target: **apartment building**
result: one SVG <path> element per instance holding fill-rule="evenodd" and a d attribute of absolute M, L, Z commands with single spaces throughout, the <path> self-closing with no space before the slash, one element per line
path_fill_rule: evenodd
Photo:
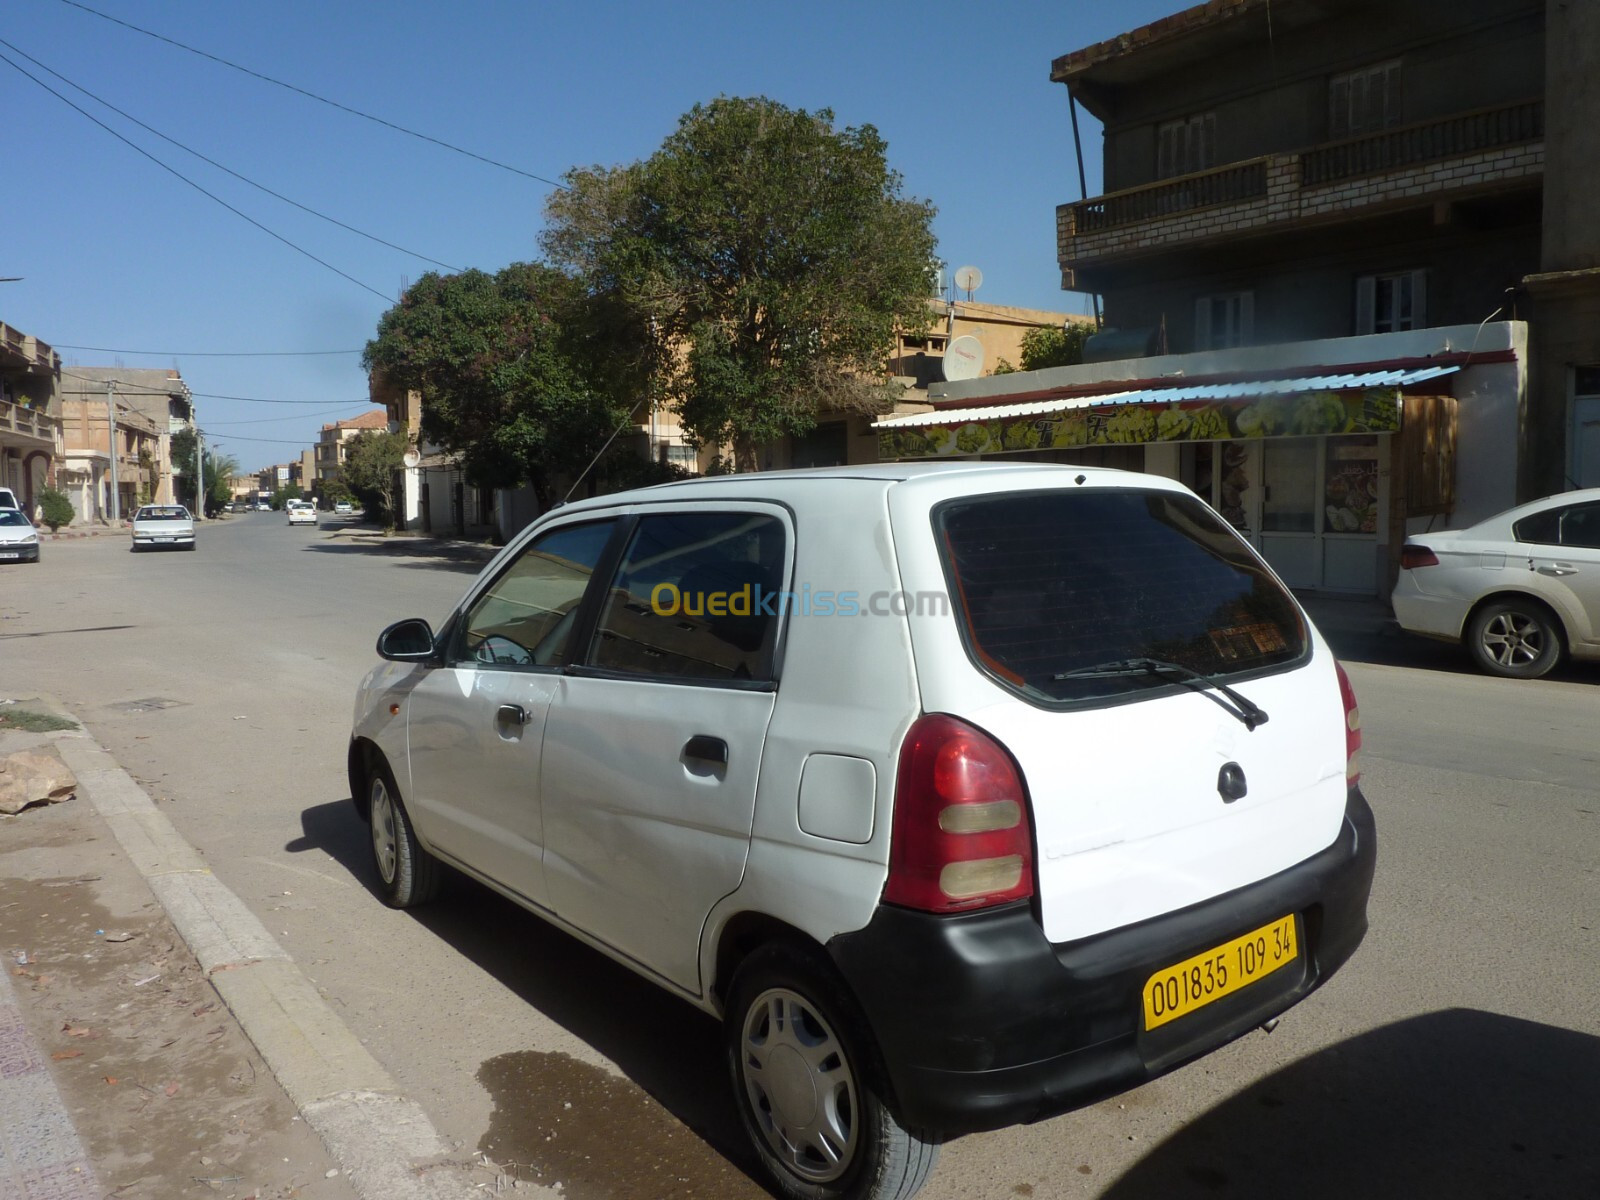
<path fill-rule="evenodd" d="M 1103 125 L 1103 193 L 1059 206 L 1057 254 L 1064 287 L 1097 295 L 1106 323 L 1085 367 L 932 387 L 933 414 L 878 421 L 883 453 L 896 457 L 980 453 L 1106 462 L 1173 474 L 1211 499 L 1294 586 L 1385 594 L 1407 529 L 1474 521 L 1519 499 L 1600 481 L 1600 231 L 1591 214 L 1600 158 L 1600 5 L 1528 0 L 1214 0 L 1054 60 L 1050 76 Z"/>
<path fill-rule="evenodd" d="M 99 496 L 101 508 L 108 508 L 104 481 L 97 482 L 96 470 L 104 471 L 109 479 L 109 455 L 94 456 L 108 445 L 109 428 L 106 421 L 108 397 L 127 426 L 127 436 L 138 438 L 143 458 L 134 460 L 131 477 L 118 466 L 118 487 L 124 497 L 131 496 L 134 502 L 171 503 L 177 501 L 171 447 L 173 435 L 195 427 L 194 401 L 188 386 L 177 369 L 69 366 L 62 370 L 60 389 L 65 412 L 74 413 L 73 484 L 86 501 L 91 491 Z M 80 417 L 97 412 L 100 432 L 81 424 Z M 132 510 L 127 502 L 118 505 L 124 517 Z"/>
<path fill-rule="evenodd" d="M 52 484 L 61 448 L 59 383 L 61 368 L 60 356 L 47 344 L 0 321 L 0 486 L 8 487 L 31 512 L 39 490 Z"/>

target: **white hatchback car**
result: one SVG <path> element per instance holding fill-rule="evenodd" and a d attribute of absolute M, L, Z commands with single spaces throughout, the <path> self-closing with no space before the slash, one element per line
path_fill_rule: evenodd
<path fill-rule="evenodd" d="M 195 534 L 193 518 L 189 510 L 183 505 L 146 505 L 136 509 L 131 524 L 131 550 L 135 552 L 155 548 L 179 548 L 191 551 L 195 549 Z"/>
<path fill-rule="evenodd" d="M 1291 594 L 1231 528 L 1186 488 L 1165 479 L 1090 468 L 966 463 L 876 466 L 707 478 L 580 502 L 549 513 L 500 552 L 437 632 L 419 618 L 389 626 L 357 695 L 347 770 L 358 810 L 368 820 L 381 894 L 399 908 L 430 898 L 448 863 L 723 1020 L 733 1089 L 749 1138 L 780 1194 L 793 1197 L 909 1197 L 926 1178 L 943 1137 L 1040 1119 L 1147 1081 L 1270 1021 L 1326 981 L 1362 941 L 1377 846 L 1372 815 L 1357 785 L 1359 718 L 1347 679 Z"/>
<path fill-rule="evenodd" d="M 1553 496 L 1521 505 L 1464 529 L 1412 535 L 1402 548 L 1400 574 L 1391 599 L 1398 623 L 1411 632 L 1464 643 L 1475 662 L 1485 671 L 1509 677 L 1536 678 L 1545 675 L 1567 654 L 1576 659 L 1600 659 L 1600 487 Z"/>

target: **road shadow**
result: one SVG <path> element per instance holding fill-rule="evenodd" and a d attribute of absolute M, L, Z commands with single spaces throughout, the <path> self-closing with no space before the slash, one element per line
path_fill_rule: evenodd
<path fill-rule="evenodd" d="M 628 1095 L 618 1093 L 597 1070 L 563 1057 L 525 1053 L 486 1064 L 481 1080 L 496 1099 L 494 1158 L 523 1164 L 551 1162 L 546 1126 L 525 1130 L 524 1145 L 506 1144 L 518 1132 L 504 1114 L 540 1105 L 556 1092 L 564 1099 L 586 1093 L 602 1104 L 603 1131 L 641 1156 L 654 1158 L 657 1174 L 639 1172 L 633 1187 L 609 1173 L 602 1181 L 615 1200 L 663 1200 L 678 1196 L 758 1197 L 768 1194 L 753 1181 L 760 1170 L 746 1140 L 728 1083 L 720 1023 L 489 889 L 453 871 L 446 871 L 443 892 L 436 902 L 410 911 L 410 915 L 525 1001 L 618 1066 L 633 1083 L 701 1140 L 698 1146 L 672 1145 L 672 1132 Z M 341 864 L 382 903 L 365 826 L 348 798 L 302 811 L 302 836 L 285 846 L 291 852 L 319 847 Z M 568 1180 L 581 1179 L 581 1165 L 558 1159 Z M 596 1152 L 594 1161 L 602 1167 L 608 1155 Z M 528 1075 L 520 1085 L 511 1077 Z"/>
<path fill-rule="evenodd" d="M 1488 1012 L 1456 1008 L 1420 1016 L 1360 1035 L 1278 1071 L 1199 1118 L 1159 1145 L 1101 1195 L 1104 1200 L 1284 1200 L 1417 1200 L 1424 1197 L 1567 1199 L 1600 1196 L 1600 1143 L 1593 1121 L 1600 1108 L 1600 1038 Z"/>
<path fill-rule="evenodd" d="M 444 570 L 475 576 L 499 549 L 491 545 L 407 537 L 385 537 L 379 533 L 350 535 L 309 543 L 302 549 L 311 553 L 399 560 L 395 565 L 413 569 Z"/>

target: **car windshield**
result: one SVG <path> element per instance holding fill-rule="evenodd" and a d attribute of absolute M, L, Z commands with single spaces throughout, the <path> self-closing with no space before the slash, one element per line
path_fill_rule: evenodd
<path fill-rule="evenodd" d="M 5 509 L 0 509 L 0 526 L 31 526 L 31 522 L 19 510 Z"/>
<path fill-rule="evenodd" d="M 1292 598 L 1209 507 L 1182 493 L 1120 489 L 1008 494 L 946 504 L 935 515 L 954 604 L 970 654 L 985 672 L 1035 703 L 1060 704 L 1102 700 L 1156 688 L 1173 688 L 1184 670 L 1211 680 L 1244 675 L 1298 661 L 1307 651 L 1307 632 Z"/>
<path fill-rule="evenodd" d="M 182 506 L 151 506 L 139 509 L 134 520 L 179 520 L 188 519 L 189 515 L 188 511 Z"/>

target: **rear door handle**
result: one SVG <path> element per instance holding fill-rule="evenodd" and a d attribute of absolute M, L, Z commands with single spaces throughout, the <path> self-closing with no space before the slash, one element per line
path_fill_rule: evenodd
<path fill-rule="evenodd" d="M 507 723 L 519 726 L 527 725 L 530 718 L 528 713 L 522 706 L 515 704 L 503 704 L 498 708 L 496 716 L 497 723 Z"/>
<path fill-rule="evenodd" d="M 1559 577 L 1571 575 L 1578 573 L 1577 568 L 1567 563 L 1549 563 L 1540 565 L 1535 568 L 1537 572 L 1545 575 Z"/>
<path fill-rule="evenodd" d="M 728 765 L 728 745 L 723 739 L 708 735 L 695 735 L 688 740 L 683 749 L 683 757 L 718 764 L 724 766 Z"/>

